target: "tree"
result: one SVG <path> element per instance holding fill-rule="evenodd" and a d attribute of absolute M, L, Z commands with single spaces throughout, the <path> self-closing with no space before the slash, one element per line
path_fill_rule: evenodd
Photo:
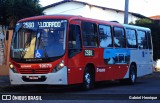
<path fill-rule="evenodd" d="M 6 20 L 7 16 L 6 13 L 7 5 L 6 7 L 7 3 L 7 0 L 0 0 L 0 26 L 1 24 L 3 34 L 5 34 L 5 33 L 4 29 L 5 31 L 7 24 L 7 18 Z"/>
<path fill-rule="evenodd" d="M 8 26 L 10 28 L 14 28 L 15 25 L 18 20 L 26 17 L 41 15 L 43 14 L 43 9 L 39 3 L 39 0 L 0 0 L 0 15 L 1 13 L 0 24 L 3 25 Z"/>
<path fill-rule="evenodd" d="M 6 14 L 7 14 L 9 24 L 9 28 L 13 28 L 18 20 L 23 18 L 28 17 L 39 15 L 40 15 L 44 14 L 42 12 L 43 10 L 39 4 L 39 0 L 9 0 L 10 2 L 9 1 L 7 8 L 8 6 L 7 10 Z"/>
<path fill-rule="evenodd" d="M 151 29 L 152 36 L 153 50 L 153 56 L 154 60 L 158 60 L 156 59 L 160 58 L 160 33 L 159 35 L 160 31 L 160 25 L 156 23 L 152 20 L 148 19 L 138 19 L 140 20 L 136 20 L 135 24 L 131 23 L 131 24 L 140 26 L 145 27 L 147 27 Z"/>
<path fill-rule="evenodd" d="M 135 22 L 136 25 L 142 25 L 149 24 L 153 24 L 154 26 L 154 22 L 152 20 L 145 18 L 137 20 Z"/>
<path fill-rule="evenodd" d="M 32 16 L 42 15 L 43 13 L 43 9 L 39 3 L 39 0 L 0 0 L 0 24 L 2 28 L 3 34 L 4 36 L 6 33 L 7 28 L 12 29 L 15 27 L 17 21 L 23 18 L 29 17 Z M 5 52 L 4 53 L 6 52 L 6 44 L 4 47 Z M 4 45 L 4 44 L 5 43 L 1 44 Z M 3 60 L 7 61 L 5 59 Z M 3 57 L 5 58 L 7 57 Z"/>

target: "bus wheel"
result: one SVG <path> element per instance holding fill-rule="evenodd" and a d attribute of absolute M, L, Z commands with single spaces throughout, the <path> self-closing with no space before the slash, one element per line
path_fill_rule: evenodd
<path fill-rule="evenodd" d="M 130 68 L 129 76 L 128 81 L 129 84 L 134 84 L 136 81 L 137 76 L 136 73 L 136 69 L 135 65 L 131 65 Z"/>
<path fill-rule="evenodd" d="M 93 73 L 92 75 L 91 70 L 90 72 L 88 68 L 87 67 L 84 73 L 83 82 L 83 89 L 86 90 L 92 89 L 94 86 L 94 82 Z"/>

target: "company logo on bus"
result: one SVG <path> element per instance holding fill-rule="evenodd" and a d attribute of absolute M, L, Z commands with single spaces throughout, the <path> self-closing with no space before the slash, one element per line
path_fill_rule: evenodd
<path fill-rule="evenodd" d="M 97 68 L 97 72 L 105 72 L 106 71 L 105 68 Z"/>
<path fill-rule="evenodd" d="M 21 65 L 21 68 L 31 68 L 31 65 Z"/>

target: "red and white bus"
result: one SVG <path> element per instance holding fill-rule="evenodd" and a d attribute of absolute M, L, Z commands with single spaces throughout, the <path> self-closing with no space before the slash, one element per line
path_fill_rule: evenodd
<path fill-rule="evenodd" d="M 67 85 L 78 84 L 82 83 L 84 88 L 88 89 L 92 88 L 95 82 L 101 81 L 114 80 L 118 80 L 125 79 L 128 83 L 133 84 L 136 82 L 136 78 L 140 76 L 146 75 L 152 73 L 153 52 L 152 49 L 151 32 L 149 28 L 128 25 L 124 25 L 117 23 L 98 20 L 86 18 L 80 16 L 62 15 L 55 15 L 49 16 L 39 16 L 27 18 L 20 20 L 16 25 L 12 39 L 11 45 L 10 56 L 10 63 L 9 67 L 10 75 L 10 80 L 12 85 L 38 84 L 57 85 Z"/>

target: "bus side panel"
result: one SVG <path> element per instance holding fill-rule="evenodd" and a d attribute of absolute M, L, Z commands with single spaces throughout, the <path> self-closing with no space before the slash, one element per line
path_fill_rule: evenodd
<path fill-rule="evenodd" d="M 90 69 L 94 69 L 96 73 L 97 66 L 99 65 L 99 48 L 84 48 L 84 50 L 81 50 L 83 51 L 70 58 L 68 58 L 68 83 L 71 84 L 81 83 L 83 82 L 83 78 L 86 66 L 89 64 L 93 64 L 94 66 L 94 68 L 88 68 Z M 100 76 L 97 77 L 97 75 L 96 75 L 96 79 L 99 78 L 99 80 L 105 80 L 105 73 L 103 73 L 101 71 Z M 91 51 L 94 52 L 90 54 L 90 52 L 85 52 L 87 51 Z M 103 76 L 101 75 L 103 74 Z"/>
<path fill-rule="evenodd" d="M 79 53 L 74 56 L 70 58 L 68 58 L 68 67 L 67 65 L 68 69 L 68 84 L 72 84 L 81 83 L 83 82 L 83 74 L 84 70 L 83 61 L 84 60 L 83 56 L 83 52 L 81 52 Z"/>
<path fill-rule="evenodd" d="M 114 75 L 113 79 L 123 79 L 127 73 L 129 65 L 128 67 L 128 64 L 117 64 L 119 65 L 114 65 L 111 67 L 115 69 L 113 69 Z"/>
<path fill-rule="evenodd" d="M 94 68 L 90 68 L 90 69 L 94 69 L 95 73 L 95 81 L 101 81 L 105 80 L 105 74 L 106 76 L 105 72 L 106 70 L 105 69 L 103 57 L 103 53 L 100 51 L 104 51 L 104 49 L 102 50 L 99 48 L 93 48 L 95 49 L 91 48 L 85 48 L 84 51 L 84 60 L 81 61 L 84 61 L 85 66 L 87 66 L 87 64 L 93 64 L 94 66 Z M 93 51 L 93 55 L 87 56 L 85 54 L 85 50 L 92 50 Z"/>
<path fill-rule="evenodd" d="M 84 68 L 83 68 L 79 66 L 78 67 L 72 66 L 74 67 L 69 67 L 68 70 L 68 84 L 73 84 L 82 83 L 83 81 L 83 74 Z"/>
<path fill-rule="evenodd" d="M 137 66 L 137 75 L 138 77 L 141 76 L 152 73 L 152 58 L 149 50 L 148 49 L 136 50 L 138 49 L 134 50 L 131 50 L 131 62 L 135 62 Z"/>
<path fill-rule="evenodd" d="M 114 76 L 113 68 L 111 68 L 111 65 L 106 65 L 104 59 L 104 48 L 99 48 L 99 57 L 97 58 L 100 58 L 96 61 L 100 63 L 99 64 L 97 68 L 96 69 L 96 81 L 100 81 L 111 80 L 115 77 Z"/>
<path fill-rule="evenodd" d="M 105 64 L 109 66 L 107 66 L 106 76 L 106 80 L 119 79 L 125 78 L 124 77 L 126 74 L 128 70 L 130 59 L 130 50 L 126 49 L 105 49 L 103 54 L 104 54 L 103 56 Z"/>

